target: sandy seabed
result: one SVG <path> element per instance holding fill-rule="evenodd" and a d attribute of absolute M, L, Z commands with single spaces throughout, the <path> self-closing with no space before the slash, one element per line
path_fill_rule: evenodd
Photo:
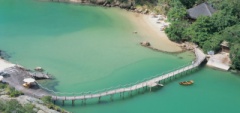
<path fill-rule="evenodd" d="M 163 51 L 172 52 L 177 52 L 182 51 L 182 50 L 178 44 L 169 40 L 169 39 L 166 34 L 162 29 L 164 25 L 168 25 L 171 23 L 165 22 L 162 20 L 160 21 L 157 19 L 162 18 L 167 19 L 162 15 L 154 18 L 153 15 L 149 15 L 141 14 L 127 11 L 122 13 L 122 16 L 126 16 L 136 27 L 136 31 L 138 35 L 139 35 L 142 37 L 142 41 L 149 41 L 152 47 Z M 134 30 L 133 32 L 135 32 Z"/>

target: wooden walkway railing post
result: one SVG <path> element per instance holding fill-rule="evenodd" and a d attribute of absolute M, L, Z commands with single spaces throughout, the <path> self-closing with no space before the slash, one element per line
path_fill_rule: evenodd
<path fill-rule="evenodd" d="M 82 100 L 82 104 L 86 104 L 87 99 L 94 98 L 98 98 L 98 102 L 100 103 L 101 99 L 101 97 L 106 96 L 110 96 L 110 100 L 113 101 L 113 98 L 114 94 L 118 93 L 120 94 L 120 98 L 123 98 L 124 100 L 124 93 L 126 92 L 131 96 L 135 93 L 139 93 L 141 90 L 142 88 L 142 93 L 143 93 L 149 90 L 152 91 L 152 86 L 150 86 L 154 83 L 160 84 L 161 83 L 165 83 L 169 81 L 171 81 L 177 78 L 179 77 L 177 76 L 182 76 L 189 73 L 194 72 L 195 69 L 199 69 L 197 68 L 205 58 L 205 55 L 198 49 L 196 49 L 195 52 L 196 58 L 195 62 L 193 62 L 190 64 L 186 66 L 182 66 L 165 73 L 163 73 L 160 75 L 156 75 L 150 78 L 143 79 L 143 81 L 137 81 L 136 83 L 128 84 L 123 86 L 119 85 L 118 87 L 113 87 L 106 89 L 98 91 L 92 92 L 84 92 L 77 96 L 73 93 L 72 92 L 72 96 L 57 96 L 57 93 L 58 94 L 62 95 L 62 93 L 56 92 L 53 91 L 43 87 L 40 85 L 38 86 L 42 87 L 42 88 L 54 93 L 56 96 L 52 96 L 52 99 L 54 103 L 58 100 L 62 101 L 62 105 L 64 105 L 64 103 L 67 99 L 68 100 L 72 101 L 72 105 L 74 106 L 74 101 L 77 100 Z M 31 94 L 34 96 L 38 97 L 42 97 L 44 95 L 39 95 Z"/>

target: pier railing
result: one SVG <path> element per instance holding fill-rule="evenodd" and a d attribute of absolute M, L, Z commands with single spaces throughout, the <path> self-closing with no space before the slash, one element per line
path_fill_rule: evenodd
<path fill-rule="evenodd" d="M 131 91 L 131 87 L 134 90 L 144 87 L 145 87 L 148 85 L 148 81 L 154 81 L 155 79 L 155 82 L 160 82 L 160 83 L 164 80 L 169 78 L 170 77 L 174 77 L 175 74 L 180 74 L 183 72 L 187 71 L 200 65 L 205 58 L 205 55 L 201 52 L 202 51 L 198 49 L 196 50 L 195 51 L 196 60 L 192 62 L 179 67 L 165 72 L 160 74 L 156 74 L 156 75 L 145 78 L 136 82 L 131 83 L 122 85 L 118 85 L 114 87 L 111 87 L 99 90 L 92 91 L 80 92 L 57 92 L 44 87 L 43 87 L 39 84 L 42 88 L 54 94 L 53 98 L 57 96 L 60 96 L 65 97 L 66 100 L 68 96 L 72 97 L 76 96 L 80 97 L 84 97 L 86 96 L 99 94 L 100 96 L 106 92 L 109 92 L 114 91 L 119 93 L 122 92 L 127 91 Z M 113 94 L 111 93 L 107 93 L 103 96 Z M 136 86 L 140 84 L 142 84 L 142 87 Z M 117 90 L 121 89 L 124 90 L 119 92 L 119 91 Z M 133 87 L 135 86 L 136 88 Z M 160 80 L 159 78 L 160 76 Z"/>
<path fill-rule="evenodd" d="M 184 67 L 186 67 L 192 64 L 190 63 L 186 64 L 182 66 L 179 66 L 179 67 L 165 72 L 160 74 L 157 74 L 153 76 L 147 77 L 141 80 L 139 80 L 135 82 L 127 84 L 123 84 L 112 87 L 102 89 L 98 90 L 91 91 L 77 92 L 59 92 L 49 89 L 45 87 L 40 84 L 38 84 L 41 88 L 46 90 L 47 91 L 52 93 L 53 94 L 55 95 L 53 96 L 83 96 L 87 94 L 97 94 L 110 91 L 117 89 L 123 88 L 127 88 L 138 84 L 143 83 L 145 82 L 161 76 L 167 74 L 165 73 L 169 73 L 180 69 Z"/>
<path fill-rule="evenodd" d="M 58 100 L 62 100 L 64 105 L 64 101 L 67 100 L 71 100 L 72 102 L 75 100 L 79 100 L 86 101 L 86 99 L 94 98 L 98 98 L 100 102 L 101 97 L 106 96 L 110 96 L 112 100 L 112 97 L 113 95 L 119 93 L 120 95 L 120 97 L 124 97 L 124 92 L 130 92 L 131 96 L 132 95 L 132 91 L 138 90 L 139 92 L 139 89 L 145 89 L 149 88 L 151 92 L 151 88 L 157 85 L 159 85 L 166 82 L 166 80 L 171 80 L 177 77 L 176 75 L 178 75 L 188 71 L 199 66 L 205 59 L 205 55 L 200 49 L 196 48 L 195 50 L 195 54 L 196 58 L 193 62 L 187 64 L 160 74 L 157 74 L 153 76 L 149 77 L 143 79 L 129 84 L 120 85 L 114 86 L 116 87 L 111 87 L 99 90 L 82 92 L 57 92 L 55 91 L 42 86 L 41 84 L 38 84 L 41 88 L 49 92 L 49 94 L 41 94 L 37 92 L 23 92 L 30 95 L 40 98 L 44 96 L 51 96 L 54 101 Z M 155 84 L 154 86 L 151 84 Z"/>

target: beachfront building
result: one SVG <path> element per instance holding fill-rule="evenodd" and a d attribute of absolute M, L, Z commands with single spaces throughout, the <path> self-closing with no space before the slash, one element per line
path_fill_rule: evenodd
<path fill-rule="evenodd" d="M 208 66 L 218 68 L 224 70 L 229 70 L 231 64 L 231 60 L 229 56 L 229 42 L 225 41 L 224 41 L 220 44 L 222 49 L 222 51 L 221 52 L 214 55 L 215 54 L 211 55 L 210 56 L 210 57 L 207 63 Z"/>
<path fill-rule="evenodd" d="M 229 42 L 225 41 L 224 41 L 219 45 L 221 45 L 222 51 L 223 52 L 229 53 L 230 49 L 229 46 Z"/>
<path fill-rule="evenodd" d="M 196 20 L 198 17 L 203 16 L 212 16 L 215 11 L 216 13 L 216 10 L 209 4 L 205 2 L 203 3 L 198 5 L 194 7 L 187 10 L 188 15 L 190 19 Z"/>

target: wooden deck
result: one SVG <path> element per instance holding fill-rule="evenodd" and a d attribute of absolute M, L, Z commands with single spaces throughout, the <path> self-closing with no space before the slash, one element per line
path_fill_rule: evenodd
<path fill-rule="evenodd" d="M 164 80 L 169 78 L 174 77 L 174 76 L 184 72 L 192 69 L 200 65 L 205 59 L 205 55 L 200 49 L 196 48 L 195 51 L 196 59 L 192 64 L 182 68 L 165 74 L 154 78 L 150 80 L 145 81 L 131 86 L 129 87 L 120 88 L 112 90 L 105 91 L 103 92 L 95 93 L 91 94 L 91 92 L 84 94 L 82 94 L 78 96 L 52 96 L 52 100 L 63 100 L 61 101 L 68 100 L 73 100 L 71 101 L 78 100 L 84 100 L 94 98 L 99 98 L 99 101 L 101 97 L 111 95 L 109 96 L 119 93 L 121 96 L 121 93 L 128 92 L 129 92 L 143 88 L 145 88 L 151 86 L 151 84 L 161 83 L 161 81 L 165 81 Z M 151 87 L 150 88 L 151 90 Z"/>

